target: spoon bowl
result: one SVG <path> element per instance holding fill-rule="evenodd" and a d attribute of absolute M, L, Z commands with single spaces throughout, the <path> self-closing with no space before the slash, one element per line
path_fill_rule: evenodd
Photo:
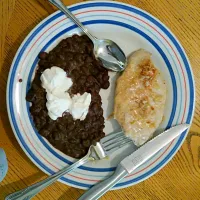
<path fill-rule="evenodd" d="M 88 30 L 67 8 L 63 3 L 61 0 L 50 0 L 48 1 L 57 7 L 57 8 L 66 14 L 66 16 L 70 18 L 75 24 L 79 26 L 86 35 L 90 38 L 94 45 L 94 51 L 95 57 L 101 60 L 104 67 L 108 69 L 116 72 L 120 72 L 124 70 L 126 66 L 127 60 L 127 59 L 124 53 L 120 47 L 114 42 L 112 40 L 104 39 L 98 39 L 91 34 Z"/>
<path fill-rule="evenodd" d="M 98 57 L 102 62 L 104 67 L 108 69 L 113 71 L 120 72 L 124 70 L 127 62 L 126 57 L 124 53 L 120 47 L 114 42 L 112 40 L 104 39 L 97 39 L 93 42 L 94 44 L 94 53 L 97 59 Z"/>

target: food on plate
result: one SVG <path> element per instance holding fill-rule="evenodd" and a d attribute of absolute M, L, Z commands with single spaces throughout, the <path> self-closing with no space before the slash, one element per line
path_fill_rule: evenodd
<path fill-rule="evenodd" d="M 53 146 L 66 154 L 75 158 L 82 158 L 87 152 L 89 147 L 93 141 L 98 141 L 106 134 L 103 132 L 104 126 L 104 119 L 101 98 L 99 94 L 100 89 L 106 89 L 110 86 L 108 72 L 103 66 L 101 62 L 94 57 L 93 50 L 93 45 L 87 36 L 83 35 L 83 36 L 74 35 L 63 40 L 52 50 L 48 53 L 46 52 L 40 52 L 38 66 L 36 73 L 26 97 L 27 101 L 31 102 L 30 110 L 35 126 L 39 133 L 49 141 Z"/>
<path fill-rule="evenodd" d="M 114 111 L 114 116 L 122 127 L 125 133 L 128 137 L 132 138 L 134 142 L 137 146 L 141 145 L 151 138 L 154 132 L 162 121 L 163 117 L 166 98 L 166 85 L 164 80 L 159 70 L 156 68 L 151 59 L 151 53 L 143 49 L 139 49 L 131 54 L 128 60 L 128 64 L 125 70 L 119 78 L 118 77 L 116 88 Z"/>
<path fill-rule="evenodd" d="M 78 119 L 83 120 L 85 119 L 88 112 L 91 101 L 91 94 L 86 92 L 84 92 L 81 96 L 79 93 L 70 98 L 70 95 L 68 91 L 72 85 L 73 83 L 71 79 L 72 78 L 67 77 L 67 75 L 65 71 L 61 68 L 55 66 L 44 70 L 40 78 L 42 85 L 42 86 L 46 91 L 46 98 L 47 100 L 46 105 L 48 112 L 49 117 L 54 120 L 57 120 L 58 117 L 62 117 L 62 116 L 64 112 L 68 112 L 72 115 L 74 120 Z"/>

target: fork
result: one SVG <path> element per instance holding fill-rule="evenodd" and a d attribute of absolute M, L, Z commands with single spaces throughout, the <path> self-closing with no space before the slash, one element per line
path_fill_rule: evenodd
<path fill-rule="evenodd" d="M 98 142 L 90 146 L 88 153 L 84 157 L 73 164 L 65 167 L 59 171 L 45 179 L 26 188 L 13 193 L 8 195 L 5 199 L 6 200 L 26 200 L 30 199 L 36 195 L 38 193 L 64 175 L 68 173 L 78 167 L 88 162 L 89 161 L 100 160 L 106 157 L 121 148 L 127 144 L 132 142 L 132 140 L 128 138 L 124 135 L 123 131 L 120 131 L 120 132 L 108 134 Z"/>

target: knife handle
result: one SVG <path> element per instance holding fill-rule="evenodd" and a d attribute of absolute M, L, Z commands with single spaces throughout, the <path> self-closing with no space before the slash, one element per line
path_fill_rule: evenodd
<path fill-rule="evenodd" d="M 78 200 L 96 200 L 98 199 L 104 194 L 111 188 L 127 175 L 129 173 L 119 164 L 117 167 L 116 171 L 114 172 L 112 176 L 105 180 L 97 184 L 83 194 Z"/>

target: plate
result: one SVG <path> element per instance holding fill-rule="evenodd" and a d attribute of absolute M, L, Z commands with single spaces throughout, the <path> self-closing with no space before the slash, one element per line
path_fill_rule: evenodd
<path fill-rule="evenodd" d="M 177 124 L 186 123 L 190 124 L 193 117 L 195 97 L 194 85 L 194 81 L 189 61 L 183 48 L 171 31 L 157 19 L 148 13 L 135 7 L 126 4 L 114 2 L 96 2 L 96 1 L 77 4 L 69 7 L 70 9 L 90 31 L 94 35 L 100 38 L 106 38 L 114 40 L 124 51 L 128 55 L 133 51 L 142 48 L 146 49 L 152 53 L 152 58 L 155 64 L 160 70 L 166 80 L 168 91 L 164 119 L 155 134 L 158 134 L 165 129 Z M 81 33 L 79 29 L 62 13 L 58 11 L 46 18 L 33 29 L 21 45 L 13 61 L 9 76 L 7 88 L 7 107 L 11 124 L 15 135 L 22 148 L 29 158 L 43 171 L 48 174 L 54 173 L 65 166 L 71 164 L 75 160 L 52 147 L 50 143 L 38 134 L 34 127 L 29 111 L 29 103 L 24 100 L 31 83 L 37 66 L 38 59 L 37 55 L 42 51 L 48 51 L 57 45 L 59 41 L 76 33 Z M 88 189 L 95 184 L 111 175 L 122 158 L 136 149 L 135 145 L 130 145 L 118 151 L 107 159 L 88 163 L 74 171 L 62 177 L 59 181 L 71 186 L 84 189 Z M 180 147 L 188 132 L 184 132 L 180 137 L 173 141 L 148 161 L 131 174 L 126 177 L 112 189 L 117 189 L 127 187 L 135 184 L 146 179 L 154 174 L 170 161 Z M 105 118 L 112 112 L 113 104 L 115 73 L 110 73 L 110 80 L 112 83 L 109 89 L 101 91 Z M 106 135 L 119 127 L 111 120 L 106 120 Z"/>

